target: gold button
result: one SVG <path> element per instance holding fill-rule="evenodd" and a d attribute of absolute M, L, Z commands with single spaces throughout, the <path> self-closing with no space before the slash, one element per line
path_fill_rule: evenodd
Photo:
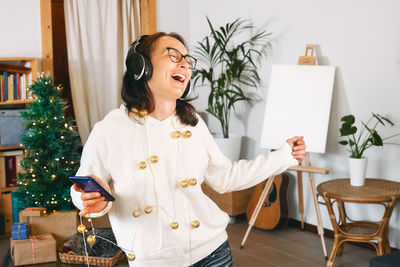
<path fill-rule="evenodd" d="M 153 163 L 153 164 L 158 162 L 158 156 L 154 155 L 152 156 L 150 156 L 150 162 Z"/>
<path fill-rule="evenodd" d="M 134 217 L 139 217 L 141 215 L 141 211 L 139 209 L 135 209 L 132 214 L 133 214 Z"/>
<path fill-rule="evenodd" d="M 182 188 L 186 188 L 188 186 L 188 182 L 185 178 L 184 180 L 181 180 L 180 183 L 179 183 Z"/>
<path fill-rule="evenodd" d="M 77 227 L 77 231 L 82 234 L 82 233 L 86 232 L 86 226 L 82 224 L 81 224 Z"/>
<path fill-rule="evenodd" d="M 93 245 L 96 241 L 96 239 L 94 235 L 89 235 L 87 238 L 87 242 L 91 245 Z"/>
<path fill-rule="evenodd" d="M 183 134 L 183 138 L 190 138 L 192 135 L 191 131 L 185 131 Z"/>
<path fill-rule="evenodd" d="M 134 261 L 136 257 L 134 253 L 129 253 L 128 256 L 128 260 L 130 261 Z"/>
<path fill-rule="evenodd" d="M 152 207 L 150 206 L 145 206 L 144 210 L 146 214 L 150 214 L 152 211 Z"/>
<path fill-rule="evenodd" d="M 171 133 L 171 137 L 175 139 L 182 137 L 181 136 L 181 132 L 179 131 L 175 131 Z"/>
<path fill-rule="evenodd" d="M 139 113 L 138 109 L 134 108 L 133 109 L 132 107 L 131 112 L 138 114 Z"/>
<path fill-rule="evenodd" d="M 194 222 L 193 220 L 191 224 L 193 228 L 198 228 L 200 226 L 200 222 L 198 220 L 194 220 Z"/>
<path fill-rule="evenodd" d="M 175 221 L 170 223 L 171 228 L 175 230 L 175 228 L 176 230 L 179 226 L 178 222 Z"/>
<path fill-rule="evenodd" d="M 147 116 L 148 114 L 147 110 L 140 110 L 139 113 L 140 116 L 143 117 Z"/>
<path fill-rule="evenodd" d="M 195 186 L 197 184 L 197 180 L 194 178 L 190 178 L 189 181 L 189 183 L 191 186 Z"/>
<path fill-rule="evenodd" d="M 142 161 L 140 162 L 139 163 L 139 168 L 143 170 L 143 168 L 144 170 L 147 166 L 146 162 Z"/>

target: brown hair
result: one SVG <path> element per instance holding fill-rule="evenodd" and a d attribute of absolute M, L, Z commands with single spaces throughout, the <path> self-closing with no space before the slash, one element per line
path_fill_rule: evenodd
<path fill-rule="evenodd" d="M 149 113 L 153 112 L 155 107 L 154 100 L 152 93 L 146 82 L 142 79 L 138 80 L 133 80 L 133 74 L 127 70 L 124 75 L 121 93 L 122 100 L 126 103 L 124 104 L 130 113 L 133 110 L 145 110 Z M 172 37 L 178 40 L 186 47 L 185 43 L 182 37 L 176 33 L 171 33 L 167 34 L 163 32 L 157 32 L 142 39 L 136 48 L 136 51 L 149 59 L 156 46 L 157 42 L 161 37 L 168 36 Z M 198 122 L 195 108 L 189 103 L 196 98 L 191 98 L 189 99 L 185 98 L 176 100 L 176 113 L 182 123 L 191 126 L 196 126 Z"/>

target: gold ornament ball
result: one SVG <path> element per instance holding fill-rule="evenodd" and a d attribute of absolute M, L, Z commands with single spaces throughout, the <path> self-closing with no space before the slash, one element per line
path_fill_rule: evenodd
<path fill-rule="evenodd" d="M 154 155 L 150 157 L 150 162 L 153 163 L 153 164 L 158 162 L 158 156 Z"/>
<path fill-rule="evenodd" d="M 143 170 L 143 168 L 144 170 L 147 166 L 146 162 L 142 161 L 140 162 L 139 163 L 139 168 Z"/>
<path fill-rule="evenodd" d="M 177 229 L 179 226 L 178 222 L 174 221 L 176 222 L 171 222 L 170 225 L 172 229 Z"/>
<path fill-rule="evenodd" d="M 150 214 L 152 211 L 152 207 L 150 206 L 146 206 L 144 209 L 144 210 L 146 214 Z"/>
<path fill-rule="evenodd" d="M 130 261 L 134 261 L 136 257 L 134 253 L 129 253 L 128 256 L 128 260 Z"/>
<path fill-rule="evenodd" d="M 175 139 L 178 138 L 182 137 L 181 136 L 181 132 L 177 131 L 171 133 L 171 137 Z"/>
<path fill-rule="evenodd" d="M 185 178 L 185 180 L 181 180 L 180 182 L 180 186 L 183 188 L 186 188 L 188 186 L 188 182 Z"/>
<path fill-rule="evenodd" d="M 147 110 L 141 110 L 140 112 L 139 110 L 139 115 L 142 117 L 144 117 L 148 115 L 148 114 Z"/>
<path fill-rule="evenodd" d="M 190 138 L 192 135 L 191 131 L 186 131 L 183 133 L 183 137 L 186 138 Z"/>
<path fill-rule="evenodd" d="M 94 235 L 89 235 L 87 238 L 87 242 L 91 245 L 93 245 L 96 241 L 96 239 Z"/>
<path fill-rule="evenodd" d="M 189 180 L 189 184 L 192 186 L 196 185 L 197 184 L 197 180 L 194 178 L 190 178 Z"/>
<path fill-rule="evenodd" d="M 82 224 L 81 224 L 77 227 L 77 231 L 82 234 L 83 233 L 86 231 L 86 226 Z"/>
<path fill-rule="evenodd" d="M 200 222 L 198 220 L 194 220 L 192 223 L 192 227 L 194 228 L 198 228 L 200 226 Z"/>
<path fill-rule="evenodd" d="M 133 216 L 135 217 L 139 217 L 141 215 L 141 211 L 139 209 L 135 209 L 133 212 Z"/>

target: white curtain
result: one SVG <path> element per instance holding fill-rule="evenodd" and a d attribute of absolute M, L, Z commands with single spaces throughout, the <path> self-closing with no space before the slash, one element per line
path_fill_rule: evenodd
<path fill-rule="evenodd" d="M 123 74 L 125 70 L 125 58 L 130 45 L 135 38 L 135 21 L 138 21 L 138 11 L 137 1 L 131 0 L 119 0 L 115 1 L 105 0 L 92 0 L 88 1 L 76 0 L 65 0 L 64 3 L 69 71 L 73 104 L 79 133 L 84 144 L 94 124 L 105 116 L 108 112 L 121 104 L 120 93 Z"/>

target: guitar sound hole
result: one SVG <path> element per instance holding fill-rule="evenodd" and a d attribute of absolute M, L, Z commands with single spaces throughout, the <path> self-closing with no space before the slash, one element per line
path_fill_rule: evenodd
<path fill-rule="evenodd" d="M 273 183 L 272 188 L 272 189 L 269 194 L 268 196 L 268 200 L 267 201 L 263 203 L 263 207 L 270 207 L 272 202 L 273 204 L 277 199 L 277 188 L 275 183 Z M 265 185 L 264 186 L 265 188 Z"/>

